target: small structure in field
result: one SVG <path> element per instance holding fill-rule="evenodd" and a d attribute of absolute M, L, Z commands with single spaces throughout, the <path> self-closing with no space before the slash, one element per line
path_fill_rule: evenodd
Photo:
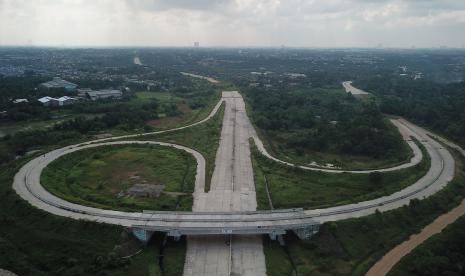
<path fill-rule="evenodd" d="M 161 192 L 162 192 L 165 187 L 165 185 L 161 184 L 162 185 L 148 184 L 136 184 L 127 190 L 128 194 L 133 196 L 140 197 L 151 197 L 149 198 L 159 197 Z"/>

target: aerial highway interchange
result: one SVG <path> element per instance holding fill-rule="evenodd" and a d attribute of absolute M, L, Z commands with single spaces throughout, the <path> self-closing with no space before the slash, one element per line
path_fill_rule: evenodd
<path fill-rule="evenodd" d="M 100 139 L 69 146 L 47 153 L 32 160 L 22 167 L 15 177 L 13 187 L 20 196 L 36 207 L 57 215 L 78 219 L 84 219 L 126 226 L 145 234 L 155 231 L 161 231 L 173 236 L 189 235 L 186 260 L 184 268 L 185 275 L 226 275 L 234 272 L 244 275 L 266 275 L 266 270 L 260 234 L 268 234 L 273 238 L 288 231 L 292 230 L 304 237 L 309 237 L 318 230 L 318 225 L 327 222 L 362 216 L 394 209 L 408 204 L 411 199 L 428 197 L 443 188 L 454 176 L 454 159 L 447 149 L 433 138 L 433 134 L 401 118 L 391 120 L 414 153 L 410 161 L 393 167 L 371 170 L 341 170 L 297 165 L 277 159 L 269 154 L 257 134 L 246 113 L 244 100 L 237 91 L 225 91 L 217 104 L 206 118 L 191 125 L 162 131 Z M 107 145 L 136 144 L 154 144 L 181 149 L 193 155 L 197 162 L 193 212 L 159 212 L 155 211 L 133 212 L 125 212 L 93 208 L 72 203 L 59 198 L 46 191 L 40 184 L 40 176 L 43 169 L 51 162 L 62 156 L 79 150 Z M 256 211 L 257 204 L 250 155 L 250 137 L 263 155 L 277 162 L 307 170 L 316 170 L 328 173 L 367 173 L 399 170 L 418 164 L 424 156 L 412 137 L 424 146 L 432 164 L 427 173 L 412 185 L 390 195 L 367 201 L 322 209 L 306 210 L 301 209 L 264 211 Z M 198 151 L 179 145 L 152 141 L 130 140 L 132 138 L 185 129 L 205 122 L 214 116 L 224 103 L 225 107 L 220 143 L 216 156 L 215 165 L 210 190 L 205 193 L 205 160 Z M 353 91 L 353 87 L 345 81 L 344 87 Z M 225 234 L 229 239 L 229 247 L 225 245 Z"/>

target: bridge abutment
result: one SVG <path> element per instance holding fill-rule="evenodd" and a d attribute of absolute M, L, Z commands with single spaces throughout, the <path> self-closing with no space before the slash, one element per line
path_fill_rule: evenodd
<path fill-rule="evenodd" d="M 313 225 L 304 226 L 306 227 L 292 229 L 292 230 L 299 238 L 300 239 L 309 239 L 319 231 L 320 225 L 318 224 L 311 224 Z"/>

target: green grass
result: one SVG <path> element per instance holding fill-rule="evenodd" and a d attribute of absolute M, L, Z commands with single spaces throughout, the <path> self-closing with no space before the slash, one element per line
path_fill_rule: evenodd
<path fill-rule="evenodd" d="M 424 153 L 425 158 L 417 165 L 410 168 L 392 172 L 380 173 L 377 180 L 372 174 L 329 173 L 314 171 L 309 171 L 283 165 L 268 159 L 259 153 L 255 146 L 252 147 L 252 164 L 253 164 L 258 206 L 259 209 L 269 209 L 269 203 L 264 184 L 266 177 L 274 208 L 293 208 L 302 207 L 308 209 L 320 208 L 346 204 L 367 200 L 390 194 L 412 184 L 426 173 L 431 165 L 426 153 Z"/>
<path fill-rule="evenodd" d="M 388 251 L 405 240 L 431 222 L 438 216 L 457 206 L 465 196 L 465 172 L 462 161 L 457 164 L 456 177 L 445 188 L 429 198 L 422 200 L 414 200 L 407 206 L 383 213 L 378 213 L 364 217 L 325 224 L 317 235 L 309 240 L 298 240 L 296 236 L 290 235 L 286 237 L 287 248 L 291 257 L 297 268 L 298 275 L 364 275 L 368 269 Z M 271 269 L 278 269 L 288 261 L 275 263 L 267 261 Z M 284 251 L 280 246 L 268 249 L 274 251 Z M 283 254 L 278 252 L 271 252 L 270 254 Z"/>
<path fill-rule="evenodd" d="M 148 100 L 155 99 L 161 102 L 170 102 L 181 99 L 168 92 L 159 92 L 143 91 L 139 91 L 141 92 L 136 92 L 136 99 L 143 100 Z"/>
<path fill-rule="evenodd" d="M 264 236 L 263 247 L 266 263 L 267 276 L 273 276 L 292 275 L 293 267 L 290 258 L 279 244 L 278 242 L 272 241 Z"/>
<path fill-rule="evenodd" d="M 224 104 L 215 116 L 206 122 L 196 126 L 173 132 L 144 136 L 136 139 L 160 141 L 179 144 L 197 150 L 203 155 L 206 160 L 206 177 L 205 190 L 208 192 L 212 174 L 214 169 L 215 159 L 221 133 L 222 123 L 224 112 Z"/>
<path fill-rule="evenodd" d="M 173 241 L 171 237 L 166 240 L 166 245 L 163 247 L 165 236 L 160 233 L 155 233 L 146 248 L 139 254 L 130 258 L 129 264 L 120 270 L 116 271 L 112 275 L 156 276 L 178 276 L 183 274 L 186 245 L 186 240 L 182 239 L 179 241 Z M 160 256 L 163 257 L 161 261 L 162 265 L 160 265 Z"/>
<path fill-rule="evenodd" d="M 136 92 L 136 98 L 132 101 L 146 102 L 154 99 L 155 100 L 162 104 L 176 104 L 178 111 L 180 111 L 180 115 L 173 117 L 168 117 L 160 116 L 166 114 L 158 114 L 160 118 L 155 120 L 149 121 L 148 124 L 157 130 L 167 129 L 181 126 L 193 123 L 202 120 L 209 114 L 220 98 L 220 89 L 215 88 L 209 96 L 200 96 L 196 95 L 196 92 L 190 93 L 186 95 L 177 95 L 171 92 L 154 92 L 146 91 Z M 195 100 L 200 103 L 202 103 L 203 107 L 197 108 L 191 108 L 190 103 Z M 193 88 L 195 91 L 203 89 L 208 89 L 212 85 L 204 84 L 200 87 Z"/>
<path fill-rule="evenodd" d="M 44 187 L 54 194 L 69 201 L 81 204 L 100 208 L 133 211 L 148 209 L 153 210 L 175 210 L 179 201 L 179 210 L 191 210 L 195 179 L 196 161 L 191 155 L 181 150 L 155 145 L 125 145 L 123 146 L 107 146 L 91 149 L 87 149 L 66 155 L 52 162 L 42 173 L 41 182 Z M 162 193 L 158 198 L 136 197 L 128 195 L 118 196 L 120 192 L 124 192 L 135 184 L 146 183 L 151 184 L 161 184 L 166 185 Z M 184 193 L 183 195 L 172 195 L 163 192 L 175 192 Z"/>

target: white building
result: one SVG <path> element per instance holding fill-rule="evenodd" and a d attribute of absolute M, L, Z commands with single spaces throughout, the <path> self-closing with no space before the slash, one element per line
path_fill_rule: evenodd
<path fill-rule="evenodd" d="M 45 106 L 53 107 L 56 106 L 64 106 L 73 104 L 77 102 L 77 99 L 72 97 L 64 96 L 59 98 L 55 98 L 47 96 L 39 99 L 37 100 L 40 102 Z"/>
<path fill-rule="evenodd" d="M 61 97 L 57 99 L 58 101 L 58 105 L 61 106 L 69 105 L 73 104 L 77 102 L 77 99 L 72 97 L 64 96 L 62 97 Z"/>
<path fill-rule="evenodd" d="M 56 98 L 48 97 L 50 96 L 46 96 L 39 99 L 37 100 L 45 106 L 58 106 L 59 104 L 58 100 Z"/>
<path fill-rule="evenodd" d="M 28 100 L 26 99 L 17 99 L 13 100 L 13 103 L 17 104 L 18 103 L 28 103 Z"/>

